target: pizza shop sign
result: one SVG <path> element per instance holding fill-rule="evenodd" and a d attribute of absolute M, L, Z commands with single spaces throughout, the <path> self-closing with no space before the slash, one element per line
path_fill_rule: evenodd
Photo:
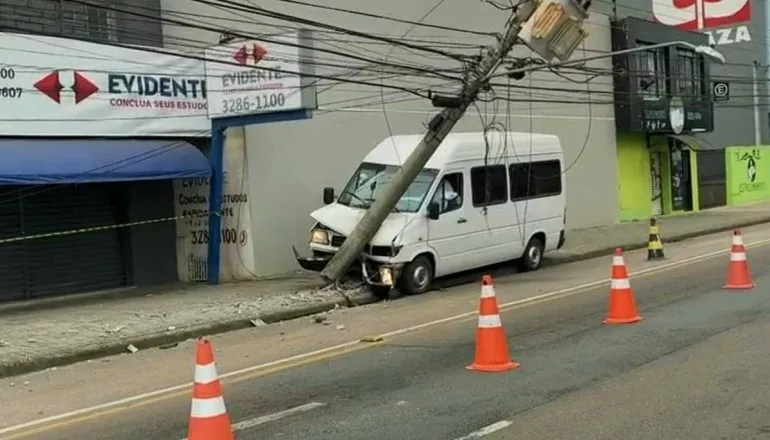
<path fill-rule="evenodd" d="M 724 45 L 736 43 L 751 42 L 752 38 L 750 30 L 747 25 L 752 19 L 751 0 L 652 0 L 653 15 L 656 21 L 685 30 L 702 32 L 709 36 L 709 44 L 714 45 Z"/>

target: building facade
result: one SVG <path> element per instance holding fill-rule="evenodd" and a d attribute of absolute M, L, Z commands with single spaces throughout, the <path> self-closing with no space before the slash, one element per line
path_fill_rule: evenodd
<path fill-rule="evenodd" d="M 725 65 L 702 60 L 684 47 L 663 49 L 616 59 L 615 90 L 618 130 L 618 161 L 620 220 L 625 221 L 645 219 L 657 215 L 698 210 L 727 204 L 725 148 L 732 146 L 749 146 L 767 143 L 770 136 L 770 116 L 767 104 L 767 27 L 766 2 L 750 0 L 695 1 L 685 5 L 669 0 L 642 1 L 616 0 L 597 4 L 596 8 L 610 15 L 613 23 L 613 45 L 617 48 L 680 40 L 700 45 L 710 45 L 725 56 Z M 667 120 L 672 98 L 676 105 L 681 99 L 686 122 L 680 131 L 653 121 Z M 646 126 L 634 124 L 645 120 Z"/>
<path fill-rule="evenodd" d="M 330 0 L 297 7 L 280 1 L 261 2 L 259 7 L 414 44 L 412 48 L 349 35 L 339 31 L 313 31 L 315 73 L 326 77 L 316 81 L 318 107 L 307 120 L 254 125 L 245 128 L 245 164 L 248 177 L 248 200 L 253 244 L 252 273 L 257 276 L 267 276 L 299 269 L 290 247 L 305 250 L 312 221 L 308 214 L 322 205 L 322 187 L 330 186 L 340 190 L 367 152 L 391 134 L 424 133 L 427 120 L 436 110 L 426 98 L 409 93 L 408 89 L 451 92 L 460 85 L 441 76 L 462 66 L 456 59 L 421 49 L 425 47 L 473 57 L 496 40 L 491 33 L 504 28 L 507 14 L 487 5 L 460 0 L 449 0 L 429 13 L 430 5 L 406 0 L 368 4 L 365 11 L 360 2 L 349 0 Z M 567 224 L 572 229 L 616 222 L 618 210 L 614 110 L 611 103 L 612 79 L 607 73 L 586 84 L 586 71 L 573 73 L 573 78 L 564 79 L 549 72 L 539 72 L 514 81 L 503 76 L 493 81 L 495 94 L 489 93 L 457 124 L 456 131 L 481 131 L 486 127 L 557 134 L 564 144 L 567 166 Z M 166 46 L 178 48 L 204 48 L 218 43 L 227 33 L 272 36 L 299 27 L 290 21 L 279 21 L 245 9 L 224 10 L 177 0 L 163 1 L 163 18 L 190 19 L 194 16 L 206 16 L 213 31 L 166 22 L 163 31 Z M 584 48 L 576 50 L 575 59 L 611 50 L 609 18 L 595 13 L 588 21 L 590 36 Z M 588 63 L 590 69 L 608 72 L 612 66 L 609 58 Z M 425 19 L 417 24 L 386 19 L 393 16 L 413 20 L 425 15 Z M 530 56 L 529 51 L 519 50 L 510 58 Z M 366 12 L 369 16 L 331 9 L 327 7 Z"/>
<path fill-rule="evenodd" d="M 105 7 L 101 8 L 64 0 L 51 1 L 33 0 L 3 0 L 0 4 L 0 32 L 15 32 L 45 35 L 85 40 L 102 43 L 119 43 L 149 46 L 161 46 L 163 41 L 160 18 L 160 0 L 100 0 L 92 3 Z"/>
<path fill-rule="evenodd" d="M 0 145 L 3 157 L 0 176 L 0 302 L 80 292 L 172 283 L 178 281 L 174 181 L 185 178 L 191 180 L 207 177 L 211 168 L 203 152 L 209 140 L 203 69 L 198 60 L 114 46 L 118 44 L 160 46 L 159 2 L 134 2 L 130 6 L 143 13 L 154 10 L 156 19 L 143 21 L 126 12 L 78 6 L 67 1 L 46 2 L 28 1 L 4 1 L 0 7 Z M 111 8 L 125 5 L 106 3 Z"/>

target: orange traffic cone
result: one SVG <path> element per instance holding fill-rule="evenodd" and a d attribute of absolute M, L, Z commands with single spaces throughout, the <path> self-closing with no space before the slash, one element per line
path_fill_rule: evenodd
<path fill-rule="evenodd" d="M 209 340 L 198 340 L 197 348 L 192 403 L 188 431 L 188 440 L 234 440 L 234 436 L 229 418 L 226 411 L 221 387 L 216 368 L 212 346 Z"/>
<path fill-rule="evenodd" d="M 752 279 L 743 241 L 741 230 L 735 230 L 733 236 L 726 284 L 722 288 L 729 290 L 743 290 L 750 289 L 756 286 Z"/>
<path fill-rule="evenodd" d="M 491 276 L 485 275 L 482 279 L 481 295 L 476 340 L 475 361 L 466 369 L 485 372 L 502 372 L 517 369 L 521 365 L 513 361 L 510 355 L 504 330 L 500 318 L 498 305 L 495 294 Z"/>
<path fill-rule="evenodd" d="M 624 260 L 622 248 L 617 248 L 613 259 L 611 283 L 611 290 L 609 300 L 609 309 L 607 318 L 603 322 L 606 324 L 627 324 L 639 322 L 643 319 L 638 313 L 634 292 L 631 288 L 626 266 Z"/>

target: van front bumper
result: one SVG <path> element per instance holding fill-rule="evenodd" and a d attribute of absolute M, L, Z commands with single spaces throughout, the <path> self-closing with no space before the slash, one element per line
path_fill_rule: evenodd
<path fill-rule="evenodd" d="M 363 253 L 350 267 L 348 272 L 355 273 L 359 272 L 366 283 L 375 286 L 394 286 L 401 274 L 404 263 L 393 263 L 375 260 Z M 322 272 L 335 253 L 315 250 L 312 257 L 301 257 L 294 246 L 292 247 L 293 253 L 298 263 L 303 269 L 315 272 Z"/>
<path fill-rule="evenodd" d="M 557 249 L 561 249 L 565 243 L 566 239 L 565 233 L 565 229 L 560 232 L 559 240 L 557 245 Z"/>

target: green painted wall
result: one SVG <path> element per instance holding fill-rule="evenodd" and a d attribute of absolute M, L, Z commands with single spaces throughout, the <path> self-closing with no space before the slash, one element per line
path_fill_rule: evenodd
<path fill-rule="evenodd" d="M 692 185 L 692 196 L 693 212 L 700 211 L 699 189 L 700 187 L 698 179 L 698 152 L 694 150 L 691 150 L 690 155 L 690 169 Z"/>
<path fill-rule="evenodd" d="M 650 139 L 651 146 L 647 147 L 647 142 L 644 134 L 630 133 L 617 133 L 618 186 L 620 221 L 646 220 L 652 216 L 652 199 L 651 164 L 650 153 L 657 151 L 661 152 L 661 162 L 663 213 L 667 214 L 672 212 L 670 168 L 670 158 L 665 138 L 661 137 L 654 137 Z M 694 172 L 697 177 L 697 163 Z"/>
<path fill-rule="evenodd" d="M 651 195 L 650 158 L 646 140 L 644 134 L 626 133 L 617 132 L 617 157 L 619 208 L 619 215 L 620 221 L 629 221 L 647 219 L 651 216 Z"/>
<path fill-rule="evenodd" d="M 766 200 L 770 200 L 770 146 L 735 146 L 725 148 L 726 182 L 726 201 L 728 205 L 743 204 Z"/>

